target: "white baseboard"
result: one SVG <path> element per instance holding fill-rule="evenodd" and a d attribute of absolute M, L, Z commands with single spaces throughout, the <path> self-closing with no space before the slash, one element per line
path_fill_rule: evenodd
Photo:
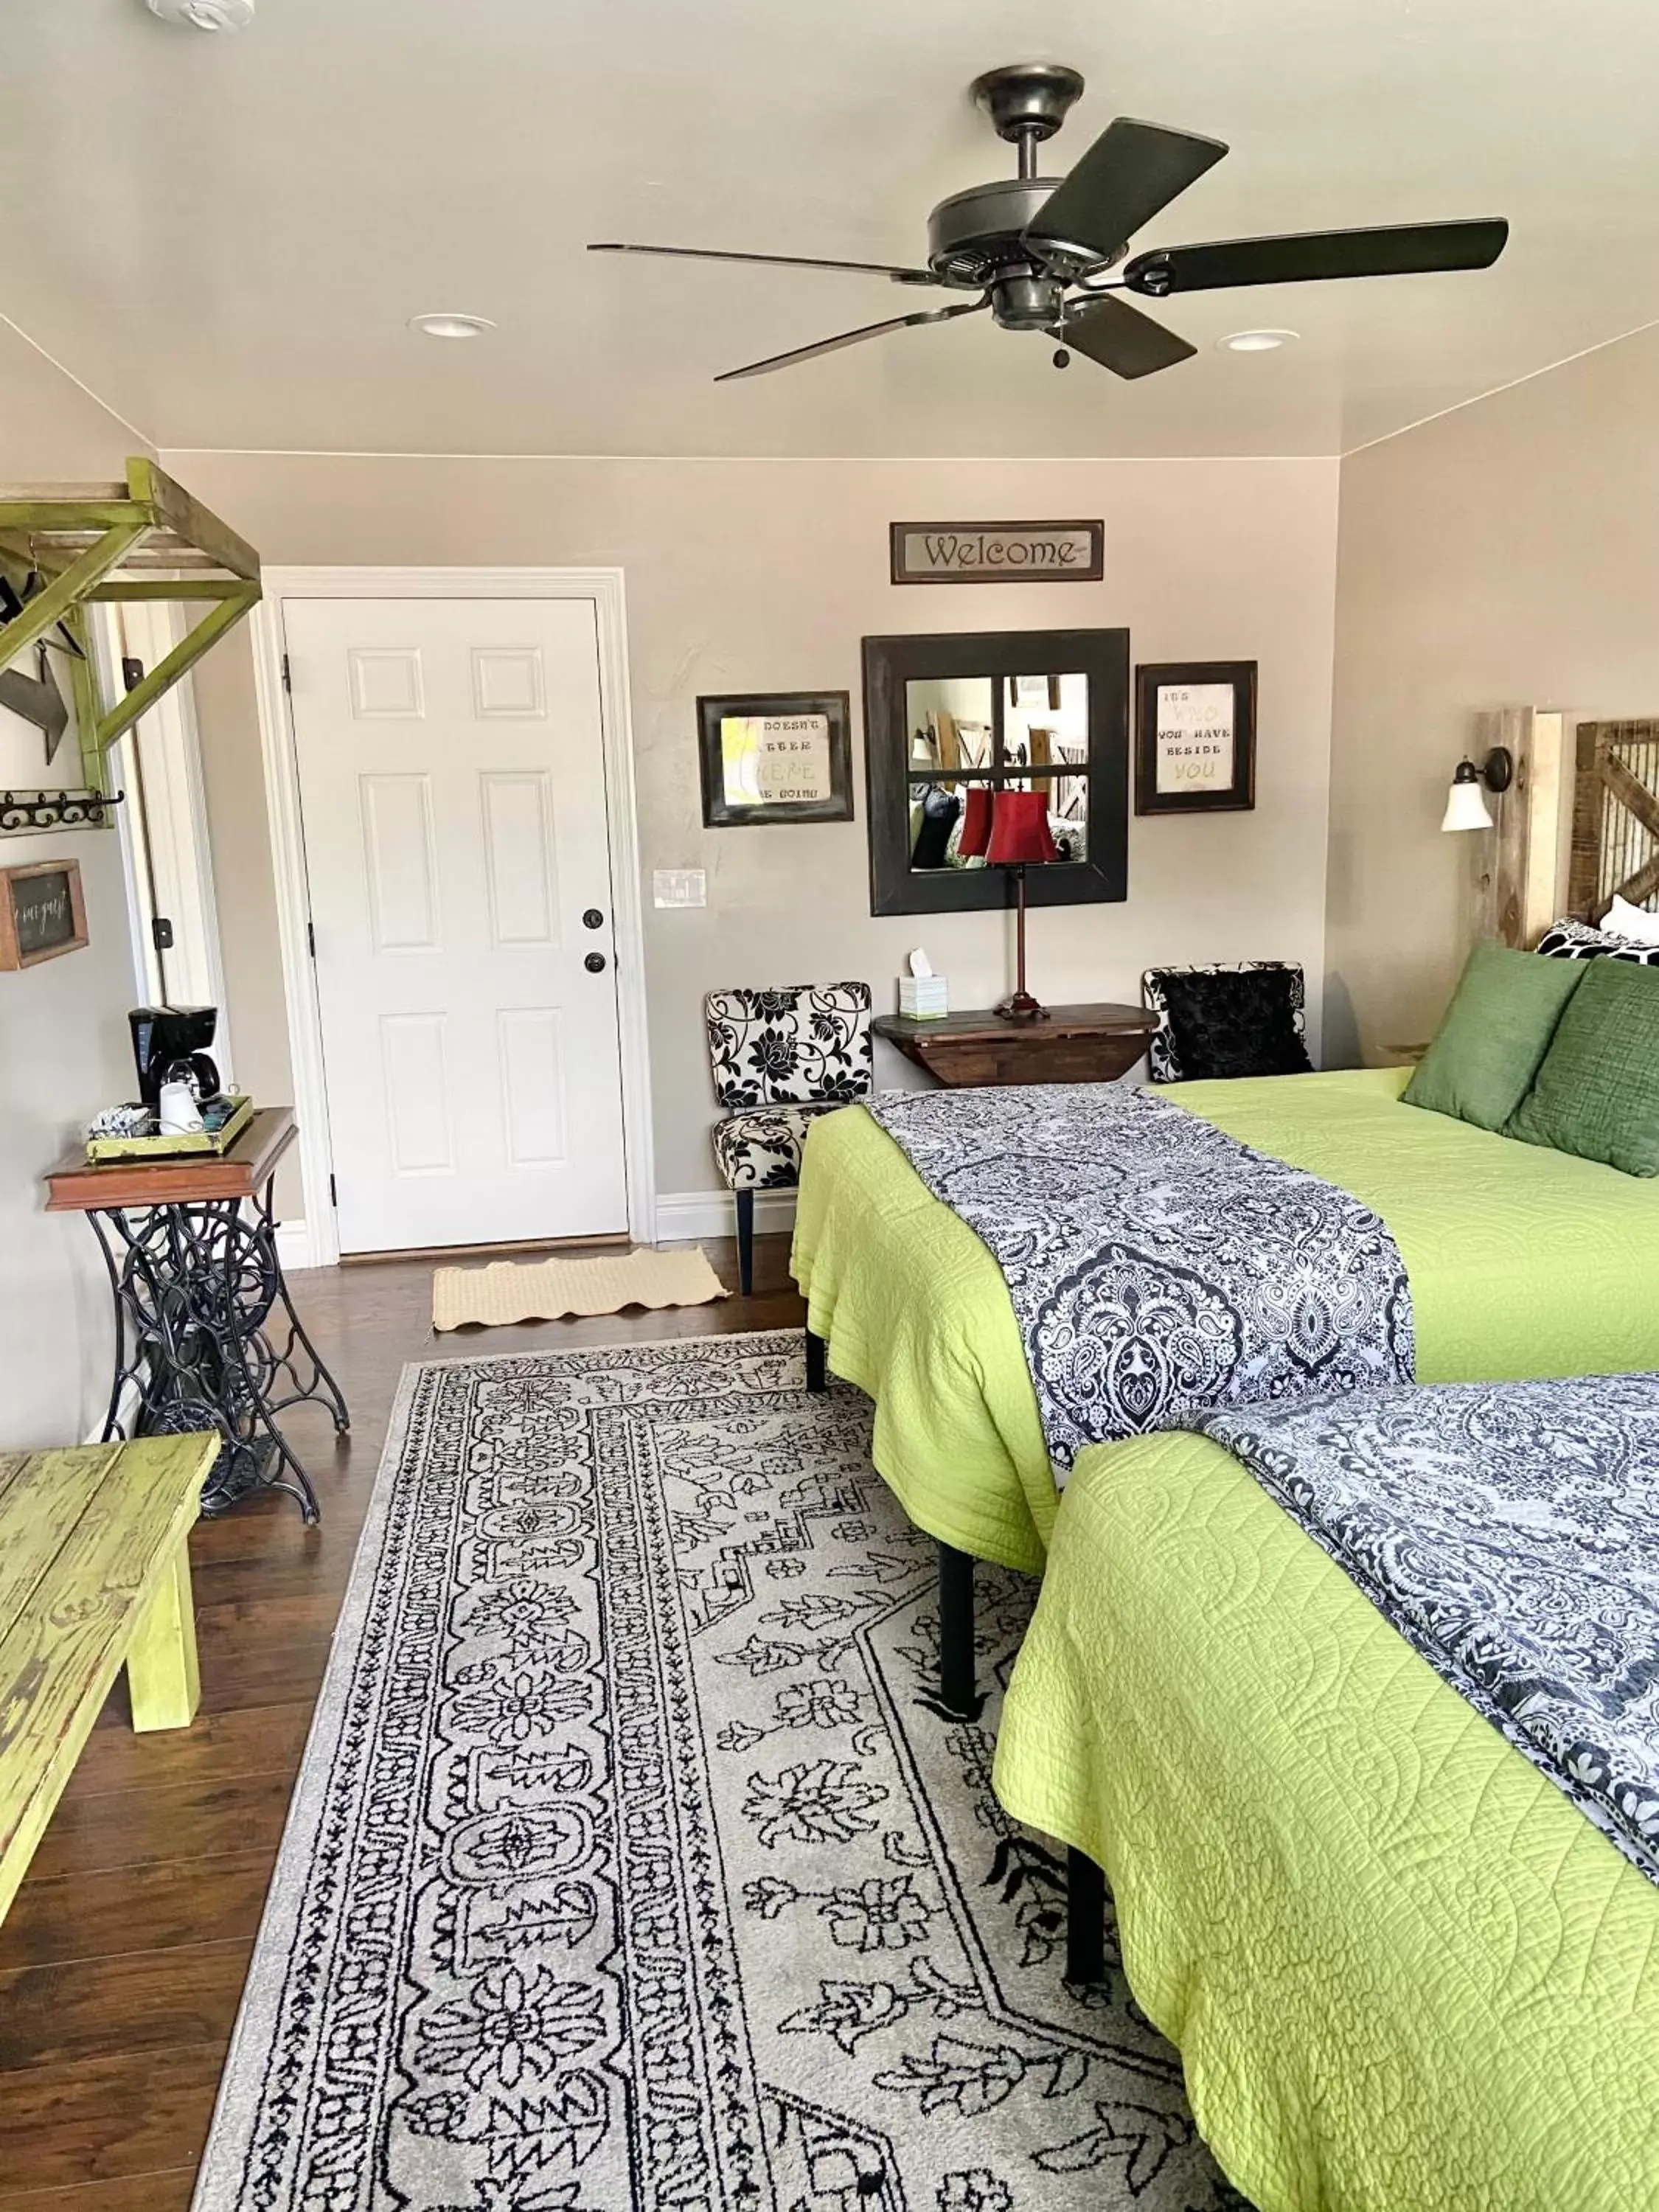
<path fill-rule="evenodd" d="M 276 1243 L 278 1259 L 284 1272 L 308 1268 L 316 1265 L 307 1222 L 303 1218 L 279 1222 L 276 1231 Z"/>
<path fill-rule="evenodd" d="M 142 1402 L 142 1394 L 137 1376 L 128 1378 L 117 1403 L 117 1419 L 123 1434 L 130 1437 L 133 1434 L 134 1423 Z M 104 1424 L 101 1417 L 82 1441 L 88 1445 L 98 1444 L 104 1440 Z"/>
<path fill-rule="evenodd" d="M 658 1243 L 734 1237 L 736 1233 L 732 1196 L 726 1191 L 659 1193 L 656 1200 L 655 1237 Z M 787 1233 L 793 1228 L 796 1194 L 792 1190 L 757 1191 L 755 1211 L 756 1234 Z M 317 1265 L 306 1220 L 295 1219 L 279 1223 L 276 1235 L 277 1255 L 285 1273 L 311 1267 Z"/>
<path fill-rule="evenodd" d="M 659 1193 L 656 1200 L 656 1241 L 659 1243 L 736 1236 L 733 1198 L 727 1190 L 707 1192 Z M 784 1233 L 793 1228 L 796 1192 L 787 1189 L 757 1192 L 754 1228 L 757 1234 Z"/>

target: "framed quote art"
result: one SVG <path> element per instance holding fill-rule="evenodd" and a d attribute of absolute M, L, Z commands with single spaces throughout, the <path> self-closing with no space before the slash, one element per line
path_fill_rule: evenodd
<path fill-rule="evenodd" d="M 1245 810 L 1254 808 L 1257 663 L 1252 662 L 1143 665 L 1136 669 L 1136 811 L 1140 815 Z"/>
<path fill-rule="evenodd" d="M 853 818 L 848 694 L 843 693 L 701 697 L 697 700 L 704 826 L 838 821 Z"/>

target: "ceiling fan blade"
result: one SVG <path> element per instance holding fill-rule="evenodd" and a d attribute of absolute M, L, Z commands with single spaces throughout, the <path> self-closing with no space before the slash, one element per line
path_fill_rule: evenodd
<path fill-rule="evenodd" d="M 1172 247 L 1139 254 L 1124 265 L 1121 280 L 1128 289 L 1160 299 L 1176 292 L 1283 283 L 1484 269 L 1496 261 L 1507 242 L 1509 226 L 1504 219 L 1483 219 L 1260 238 Z"/>
<path fill-rule="evenodd" d="M 728 381 L 769 373 L 891 332 L 913 326 L 941 322 L 982 311 L 989 303 L 988 299 L 952 305 L 937 310 L 916 312 L 864 326 L 720 374 L 714 381 Z"/>
<path fill-rule="evenodd" d="M 1048 242 L 1079 248 L 1096 259 L 1114 254 L 1149 221 L 1224 155 L 1229 149 L 1221 141 L 1121 117 L 1113 121 L 1051 195 L 1024 231 L 1026 240 L 1039 246 Z"/>
<path fill-rule="evenodd" d="M 1104 295 L 1069 306 L 1054 335 L 1069 349 L 1081 353 L 1124 379 L 1138 379 L 1191 359 L 1198 349 L 1115 295 Z"/>
<path fill-rule="evenodd" d="M 884 275 L 896 283 L 933 285 L 939 282 L 929 270 L 859 261 L 716 249 L 704 249 L 619 242 L 590 243 L 586 250 L 593 252 L 639 254 Z"/>

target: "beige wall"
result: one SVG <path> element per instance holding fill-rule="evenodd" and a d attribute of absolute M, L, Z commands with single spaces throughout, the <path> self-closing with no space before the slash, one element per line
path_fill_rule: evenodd
<path fill-rule="evenodd" d="M 0 1449 L 79 1441 L 101 1422 L 109 1386 L 109 1291 L 91 1232 L 80 1217 L 46 1215 L 40 1178 L 87 1116 L 131 1091 L 132 1076 L 125 1015 L 135 995 L 119 853 L 113 831 L 0 838 L 0 866 L 76 857 L 81 863 L 91 941 L 87 948 L 23 972 L 0 975 Z M 0 483 L 115 479 L 143 443 L 0 322 Z M 0 786 L 40 787 L 48 781 L 39 731 L 0 708 Z M 60 783 L 79 777 L 73 732 L 66 735 L 51 775 Z"/>
<path fill-rule="evenodd" d="M 1328 927 L 1327 1053 L 1375 1060 L 1432 1031 L 1462 958 L 1462 881 L 1474 858 L 1469 838 L 1437 834 L 1448 784 L 1480 708 L 1507 704 L 1561 708 L 1590 715 L 1654 715 L 1659 706 L 1659 332 L 1649 331 L 1348 458 L 1342 465 Z"/>
<path fill-rule="evenodd" d="M 718 1188 L 706 1137 L 713 1110 L 700 1025 L 701 994 L 713 985 L 861 975 L 890 1007 L 902 954 L 924 941 L 959 1006 L 986 1005 L 1006 988 L 1008 927 L 1004 916 L 870 918 L 861 744 L 855 766 L 858 820 L 848 825 L 706 831 L 701 825 L 694 702 L 700 691 L 845 689 L 859 702 L 861 635 L 891 631 L 1128 624 L 1136 659 L 1256 658 L 1261 669 L 1258 808 L 1249 814 L 1133 822 L 1128 903 L 1042 911 L 1030 924 L 1031 981 L 1051 1000 L 1138 997 L 1138 975 L 1150 962 L 1280 956 L 1322 965 L 1337 463 L 1316 460 L 1187 460 L 1092 463 L 398 459 L 173 453 L 166 464 L 275 563 L 616 564 L 626 571 L 659 1191 Z M 197 682 L 239 1073 L 270 1097 L 289 1083 L 258 751 L 246 641 L 234 639 L 211 656 Z M 1099 586 L 895 589 L 887 581 L 887 523 L 900 516 L 1103 515 L 1108 577 Z M 709 872 L 707 910 L 659 913 L 650 907 L 650 870 L 685 865 Z"/>

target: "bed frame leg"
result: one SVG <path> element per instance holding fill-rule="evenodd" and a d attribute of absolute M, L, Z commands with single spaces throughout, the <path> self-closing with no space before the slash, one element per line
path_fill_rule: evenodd
<path fill-rule="evenodd" d="M 1093 1984 L 1105 1979 L 1104 1936 L 1105 1881 L 1102 1869 L 1085 1853 L 1073 1846 L 1067 1854 L 1066 1979 L 1073 1984 Z"/>
<path fill-rule="evenodd" d="M 982 1705 L 975 1695 L 974 1560 L 972 1556 L 942 1542 L 939 1547 L 940 1703 L 952 1716 L 976 1719 Z"/>
<path fill-rule="evenodd" d="M 827 1343 L 808 1327 L 805 1332 L 805 1389 L 810 1395 L 823 1395 L 827 1389 Z"/>

